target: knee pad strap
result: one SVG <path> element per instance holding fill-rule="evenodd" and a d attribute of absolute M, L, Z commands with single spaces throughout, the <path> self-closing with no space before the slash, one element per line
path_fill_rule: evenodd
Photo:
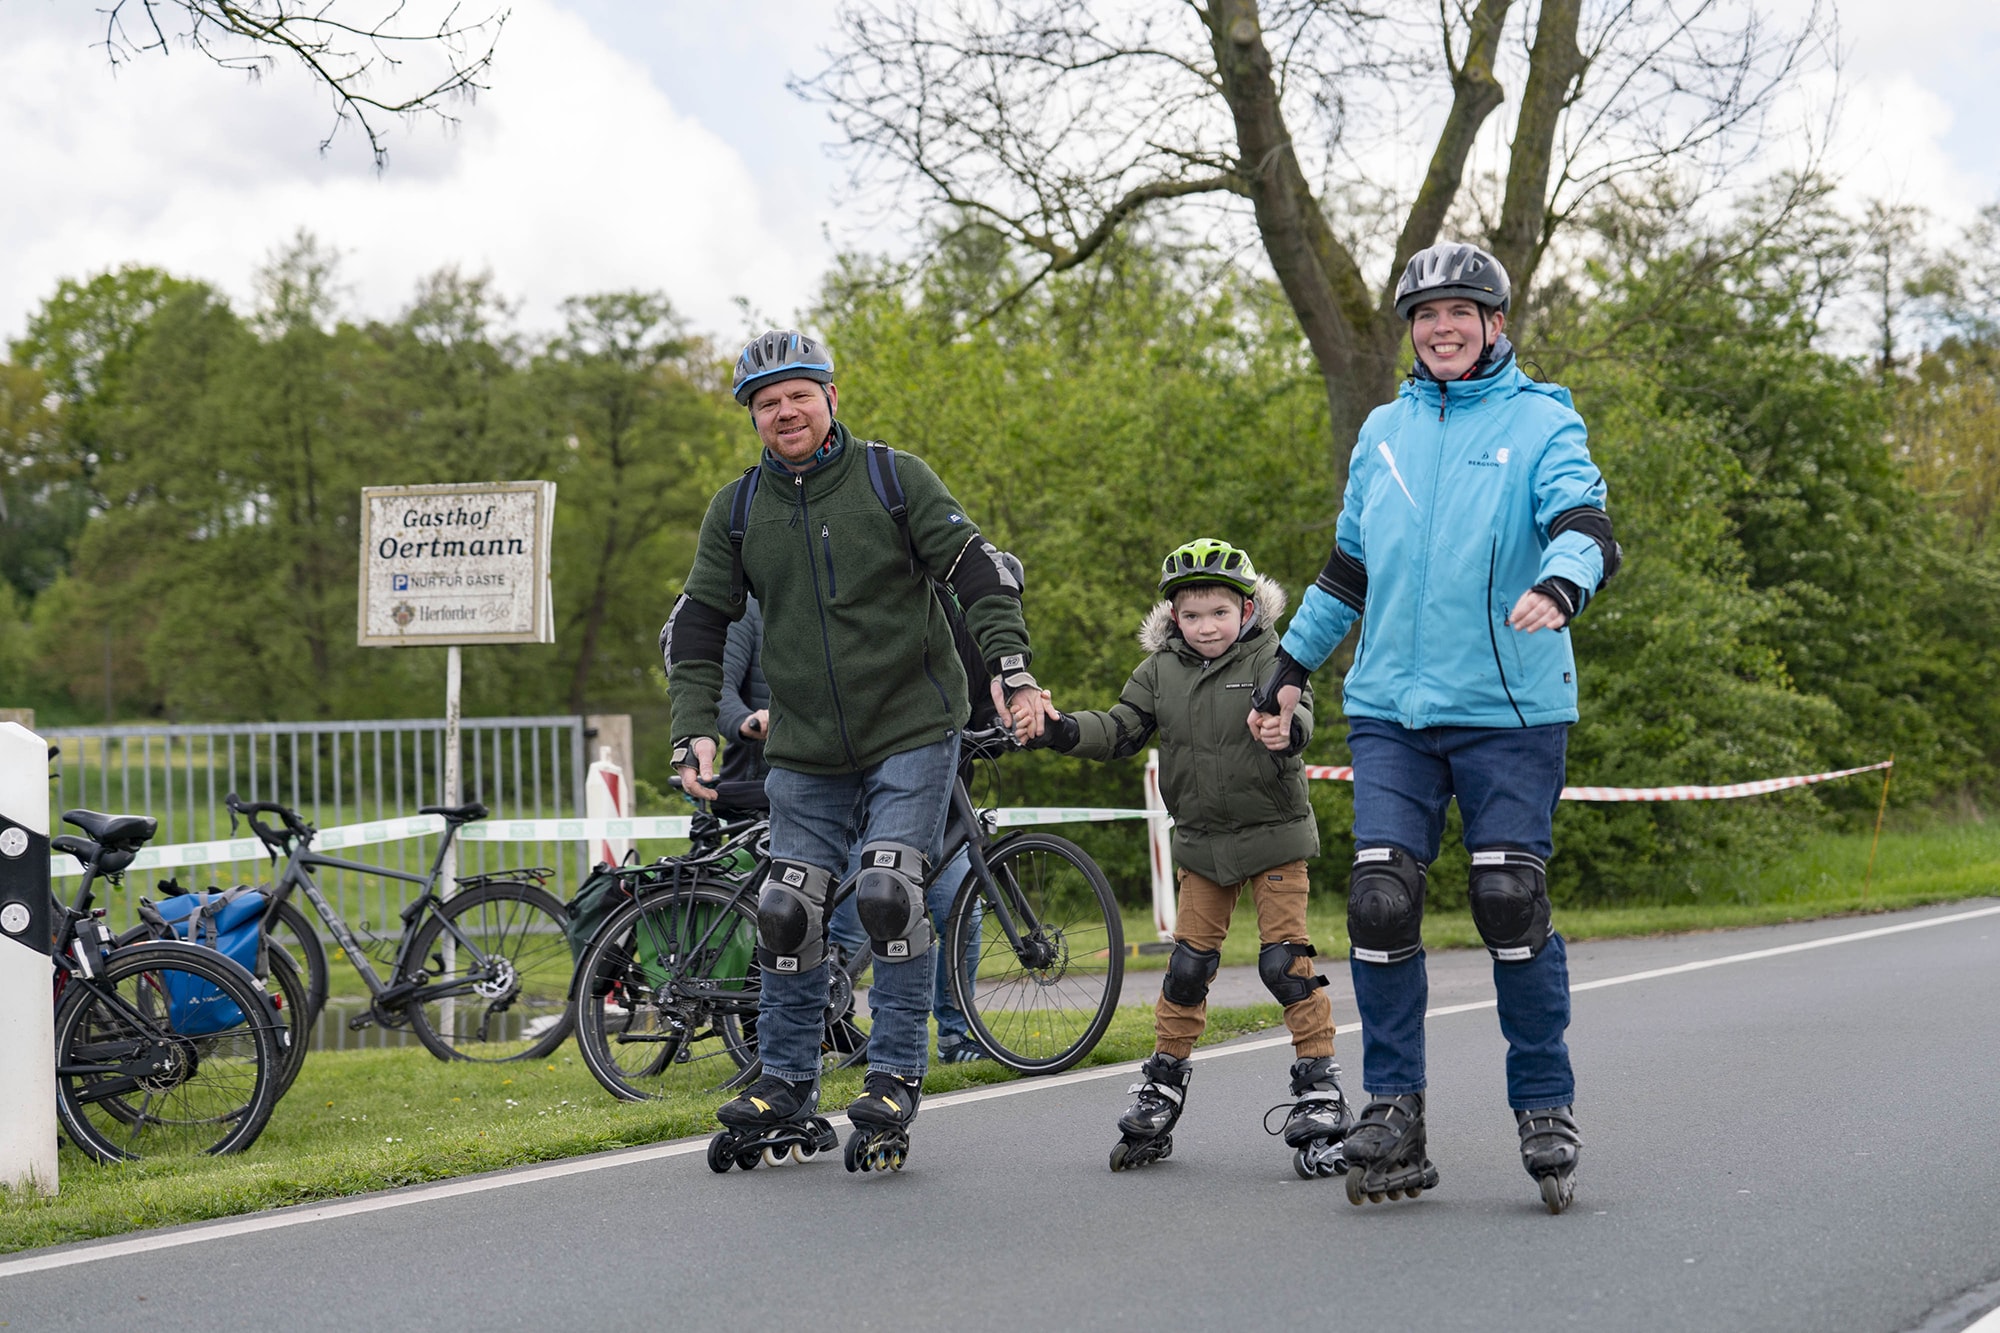
<path fill-rule="evenodd" d="M 1551 927 L 1551 908 L 1546 889 L 1546 863 L 1534 854 L 1510 848 L 1476 849 L 1471 856 L 1469 895 L 1474 924 L 1495 961 L 1517 963 L 1533 960 L 1547 943 Z"/>
<path fill-rule="evenodd" d="M 1162 995 L 1172 1003 L 1191 1007 L 1204 1003 L 1212 980 L 1219 966 L 1220 950 L 1198 950 L 1181 940 L 1175 944 L 1162 985 Z"/>
<path fill-rule="evenodd" d="M 758 899 L 758 963 L 766 972 L 792 974 L 808 972 L 820 965 L 826 954 L 826 908 L 834 880 L 831 872 L 804 862 L 774 858 Z"/>
<path fill-rule="evenodd" d="M 1348 918 L 1351 957 L 1359 961 L 1377 964 L 1395 964 L 1410 958 L 1420 950 L 1427 867 L 1396 847 L 1367 847 L 1356 851 L 1350 882 Z"/>
<path fill-rule="evenodd" d="M 935 938 L 926 903 L 923 883 L 926 872 L 926 858 L 919 850 L 899 843 L 879 842 L 864 847 L 855 889 L 857 913 L 870 938 L 873 956 L 884 962 L 904 962 L 925 956 Z"/>
<path fill-rule="evenodd" d="M 1329 984 L 1327 977 L 1315 973 L 1304 976 L 1293 975 L 1292 969 L 1297 959 L 1316 957 L 1316 949 L 1309 944 L 1281 942 L 1261 946 L 1258 959 L 1259 976 L 1265 986 L 1281 1005 L 1288 1007 L 1309 998 L 1315 991 Z"/>

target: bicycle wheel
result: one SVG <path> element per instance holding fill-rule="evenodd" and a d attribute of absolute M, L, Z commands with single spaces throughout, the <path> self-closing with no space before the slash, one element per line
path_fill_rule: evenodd
<path fill-rule="evenodd" d="M 59 1120 L 73 1144 L 100 1162 L 242 1151 L 257 1139 L 275 1106 L 281 1061 L 276 1019 L 254 977 L 210 949 L 176 942 L 148 942 L 113 951 L 94 979 L 70 978 L 55 1018 Z M 233 1005 L 241 1018 L 218 1031 L 205 1031 L 215 1011 Z"/>
<path fill-rule="evenodd" d="M 284 901 L 268 909 L 263 923 L 268 951 L 275 953 L 281 950 L 291 959 L 304 983 L 310 1007 L 306 1016 L 307 1026 L 316 1019 L 325 1005 L 329 992 L 328 957 L 306 910 L 288 896 Z"/>
<path fill-rule="evenodd" d="M 306 1060 L 316 1012 L 312 1007 L 307 984 L 298 967 L 288 954 L 274 947 L 269 951 L 268 962 L 269 976 L 266 986 L 289 1038 L 281 1052 L 279 1079 L 274 1099 L 281 1099 L 293 1084 Z"/>
<path fill-rule="evenodd" d="M 644 1100 L 675 1091 L 714 1090 L 755 1059 L 759 974 L 755 958 L 756 915 L 753 897 L 733 886 L 698 883 L 643 895 L 615 911 L 592 940 L 579 968 L 575 1015 L 579 1050 L 587 1068 L 604 1088 L 622 1100 Z"/>
<path fill-rule="evenodd" d="M 398 980 L 413 979 L 418 968 L 430 979 L 427 988 L 450 985 L 451 994 L 419 996 L 406 1007 L 415 1036 L 438 1058 L 495 1062 L 543 1058 L 567 1040 L 571 1029 L 568 996 L 574 965 L 564 929 L 567 915 L 558 900 L 533 884 L 486 883 L 458 894 L 424 918 Z M 447 921 L 477 955 L 444 929 Z"/>
<path fill-rule="evenodd" d="M 1053 1073 L 1069 1068 L 1095 1047 L 1110 1023 L 1119 999 L 1124 964 L 1122 921 L 1106 879 L 1095 863 L 1078 846 L 1058 836 L 1029 832 L 1002 838 L 987 854 L 995 899 L 975 874 L 967 878 L 947 922 L 945 959 L 956 999 L 979 1043 L 1003 1066 L 1025 1073 Z M 1017 949 L 1000 917 L 1002 912 L 1022 939 Z"/>

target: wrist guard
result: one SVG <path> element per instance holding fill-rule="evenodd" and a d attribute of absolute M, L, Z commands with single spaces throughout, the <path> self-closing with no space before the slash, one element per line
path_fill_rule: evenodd
<path fill-rule="evenodd" d="M 1541 594 L 1553 601 L 1563 618 L 1561 629 L 1565 628 L 1582 610 L 1584 599 L 1578 585 L 1563 576 L 1552 576 L 1534 585 L 1530 590 Z"/>
<path fill-rule="evenodd" d="M 1025 688 L 1039 688 L 1038 683 L 1027 668 L 1027 657 L 1022 654 L 1010 654 L 1002 657 L 994 667 L 992 674 L 1001 684 L 1003 698 L 1008 701 L 1010 708 L 1013 695 L 1019 690 Z"/>
<path fill-rule="evenodd" d="M 1262 683 L 1253 690 L 1250 701 L 1253 710 L 1268 715 L 1276 715 L 1282 710 L 1277 696 L 1284 686 L 1294 686 L 1303 690 L 1309 679 L 1309 672 L 1281 647 L 1271 672 Z"/>
<path fill-rule="evenodd" d="M 1025 748 L 1032 749 L 1048 748 L 1067 754 L 1074 750 L 1080 741 L 1080 726 L 1073 715 L 1064 714 L 1047 721 L 1041 735 L 1027 742 Z"/>

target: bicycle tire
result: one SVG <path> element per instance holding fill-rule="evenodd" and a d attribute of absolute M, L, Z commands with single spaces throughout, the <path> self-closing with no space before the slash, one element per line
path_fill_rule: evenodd
<path fill-rule="evenodd" d="M 279 1101 L 287 1093 L 305 1064 L 317 1012 L 311 1007 L 309 988 L 298 966 L 287 952 L 273 948 L 268 955 L 269 977 L 265 986 L 275 1002 L 289 1038 L 281 1053 L 279 1082 L 275 1096 Z"/>
<path fill-rule="evenodd" d="M 544 1058 L 568 1040 L 573 1022 L 568 999 L 574 963 L 565 933 L 566 911 L 554 897 L 536 886 L 518 882 L 492 882 L 461 892 L 424 917 L 404 962 L 405 976 L 415 967 L 440 982 L 448 976 L 469 986 L 464 993 L 451 997 L 411 999 L 406 1008 L 414 1034 L 438 1059 L 504 1062 Z M 474 977 L 472 960 L 444 930 L 447 919 L 499 968 L 499 976 Z"/>
<path fill-rule="evenodd" d="M 152 941 L 115 950 L 104 960 L 95 979 L 71 978 L 55 1016 L 58 1113 L 64 1132 L 79 1149 L 101 1163 L 243 1151 L 257 1140 L 275 1107 L 282 1058 L 276 1032 L 280 1022 L 252 975 L 214 950 L 178 942 Z M 211 985 L 246 1015 L 242 1022 L 216 1033 L 192 1037 L 173 1030 L 168 999 L 172 973 Z M 143 1060 L 155 1062 L 141 1072 L 132 1069 Z"/>
<path fill-rule="evenodd" d="M 574 1011 L 579 1052 L 590 1074 L 612 1095 L 626 1101 L 652 1100 L 673 1091 L 711 1090 L 730 1080 L 756 1056 L 755 1015 L 760 976 L 755 960 L 756 915 L 754 899 L 729 886 L 695 883 L 642 894 L 613 912 L 587 946 L 578 973 Z"/>
<path fill-rule="evenodd" d="M 306 1019 L 308 1028 L 324 1008 L 330 992 L 329 963 L 328 956 L 307 912 L 288 895 L 282 902 L 273 903 L 267 910 L 263 923 L 268 951 L 283 951 L 295 965 L 305 984 L 310 1009 Z"/>
<path fill-rule="evenodd" d="M 1096 1046 L 1111 1022 L 1119 1001 L 1124 967 L 1122 919 L 1105 876 L 1088 854 L 1065 838 L 1026 831 L 1008 836 L 990 846 L 985 857 L 998 891 L 1014 909 L 1025 905 L 1038 925 L 1024 946 L 1044 951 L 1039 957 L 1015 949 L 1004 929 L 986 923 L 987 893 L 976 872 L 966 878 L 947 920 L 945 960 L 956 1002 L 981 1046 L 1002 1066 L 1024 1073 L 1050 1074 L 1072 1067 Z M 969 975 L 964 964 L 969 951 L 975 960 Z"/>

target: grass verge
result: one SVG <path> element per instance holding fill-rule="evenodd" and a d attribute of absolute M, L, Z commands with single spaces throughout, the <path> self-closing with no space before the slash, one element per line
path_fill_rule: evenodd
<path fill-rule="evenodd" d="M 419 1048 L 315 1053 L 255 1146 L 238 1156 L 100 1167 L 66 1146 L 59 1161 L 60 1193 L 52 1199 L 0 1195 L 0 1253 L 209 1219 L 700 1134 L 714 1129 L 713 1109 L 725 1097 L 692 1093 L 643 1104 L 619 1103 L 599 1088 L 567 1045 L 553 1059 L 529 1066 L 440 1063 Z M 1142 1059 L 1153 1047 L 1151 1008 L 1121 1009 L 1087 1066 Z M 1279 1008 L 1268 1005 L 1213 1011 L 1205 1045 L 1272 1026 L 1282 1021 Z M 928 1095 L 1012 1079 L 1013 1075 L 993 1063 L 933 1067 L 925 1085 Z M 829 1075 L 823 1086 L 823 1104 L 837 1109 L 860 1093 L 860 1076 L 852 1071 Z"/>

